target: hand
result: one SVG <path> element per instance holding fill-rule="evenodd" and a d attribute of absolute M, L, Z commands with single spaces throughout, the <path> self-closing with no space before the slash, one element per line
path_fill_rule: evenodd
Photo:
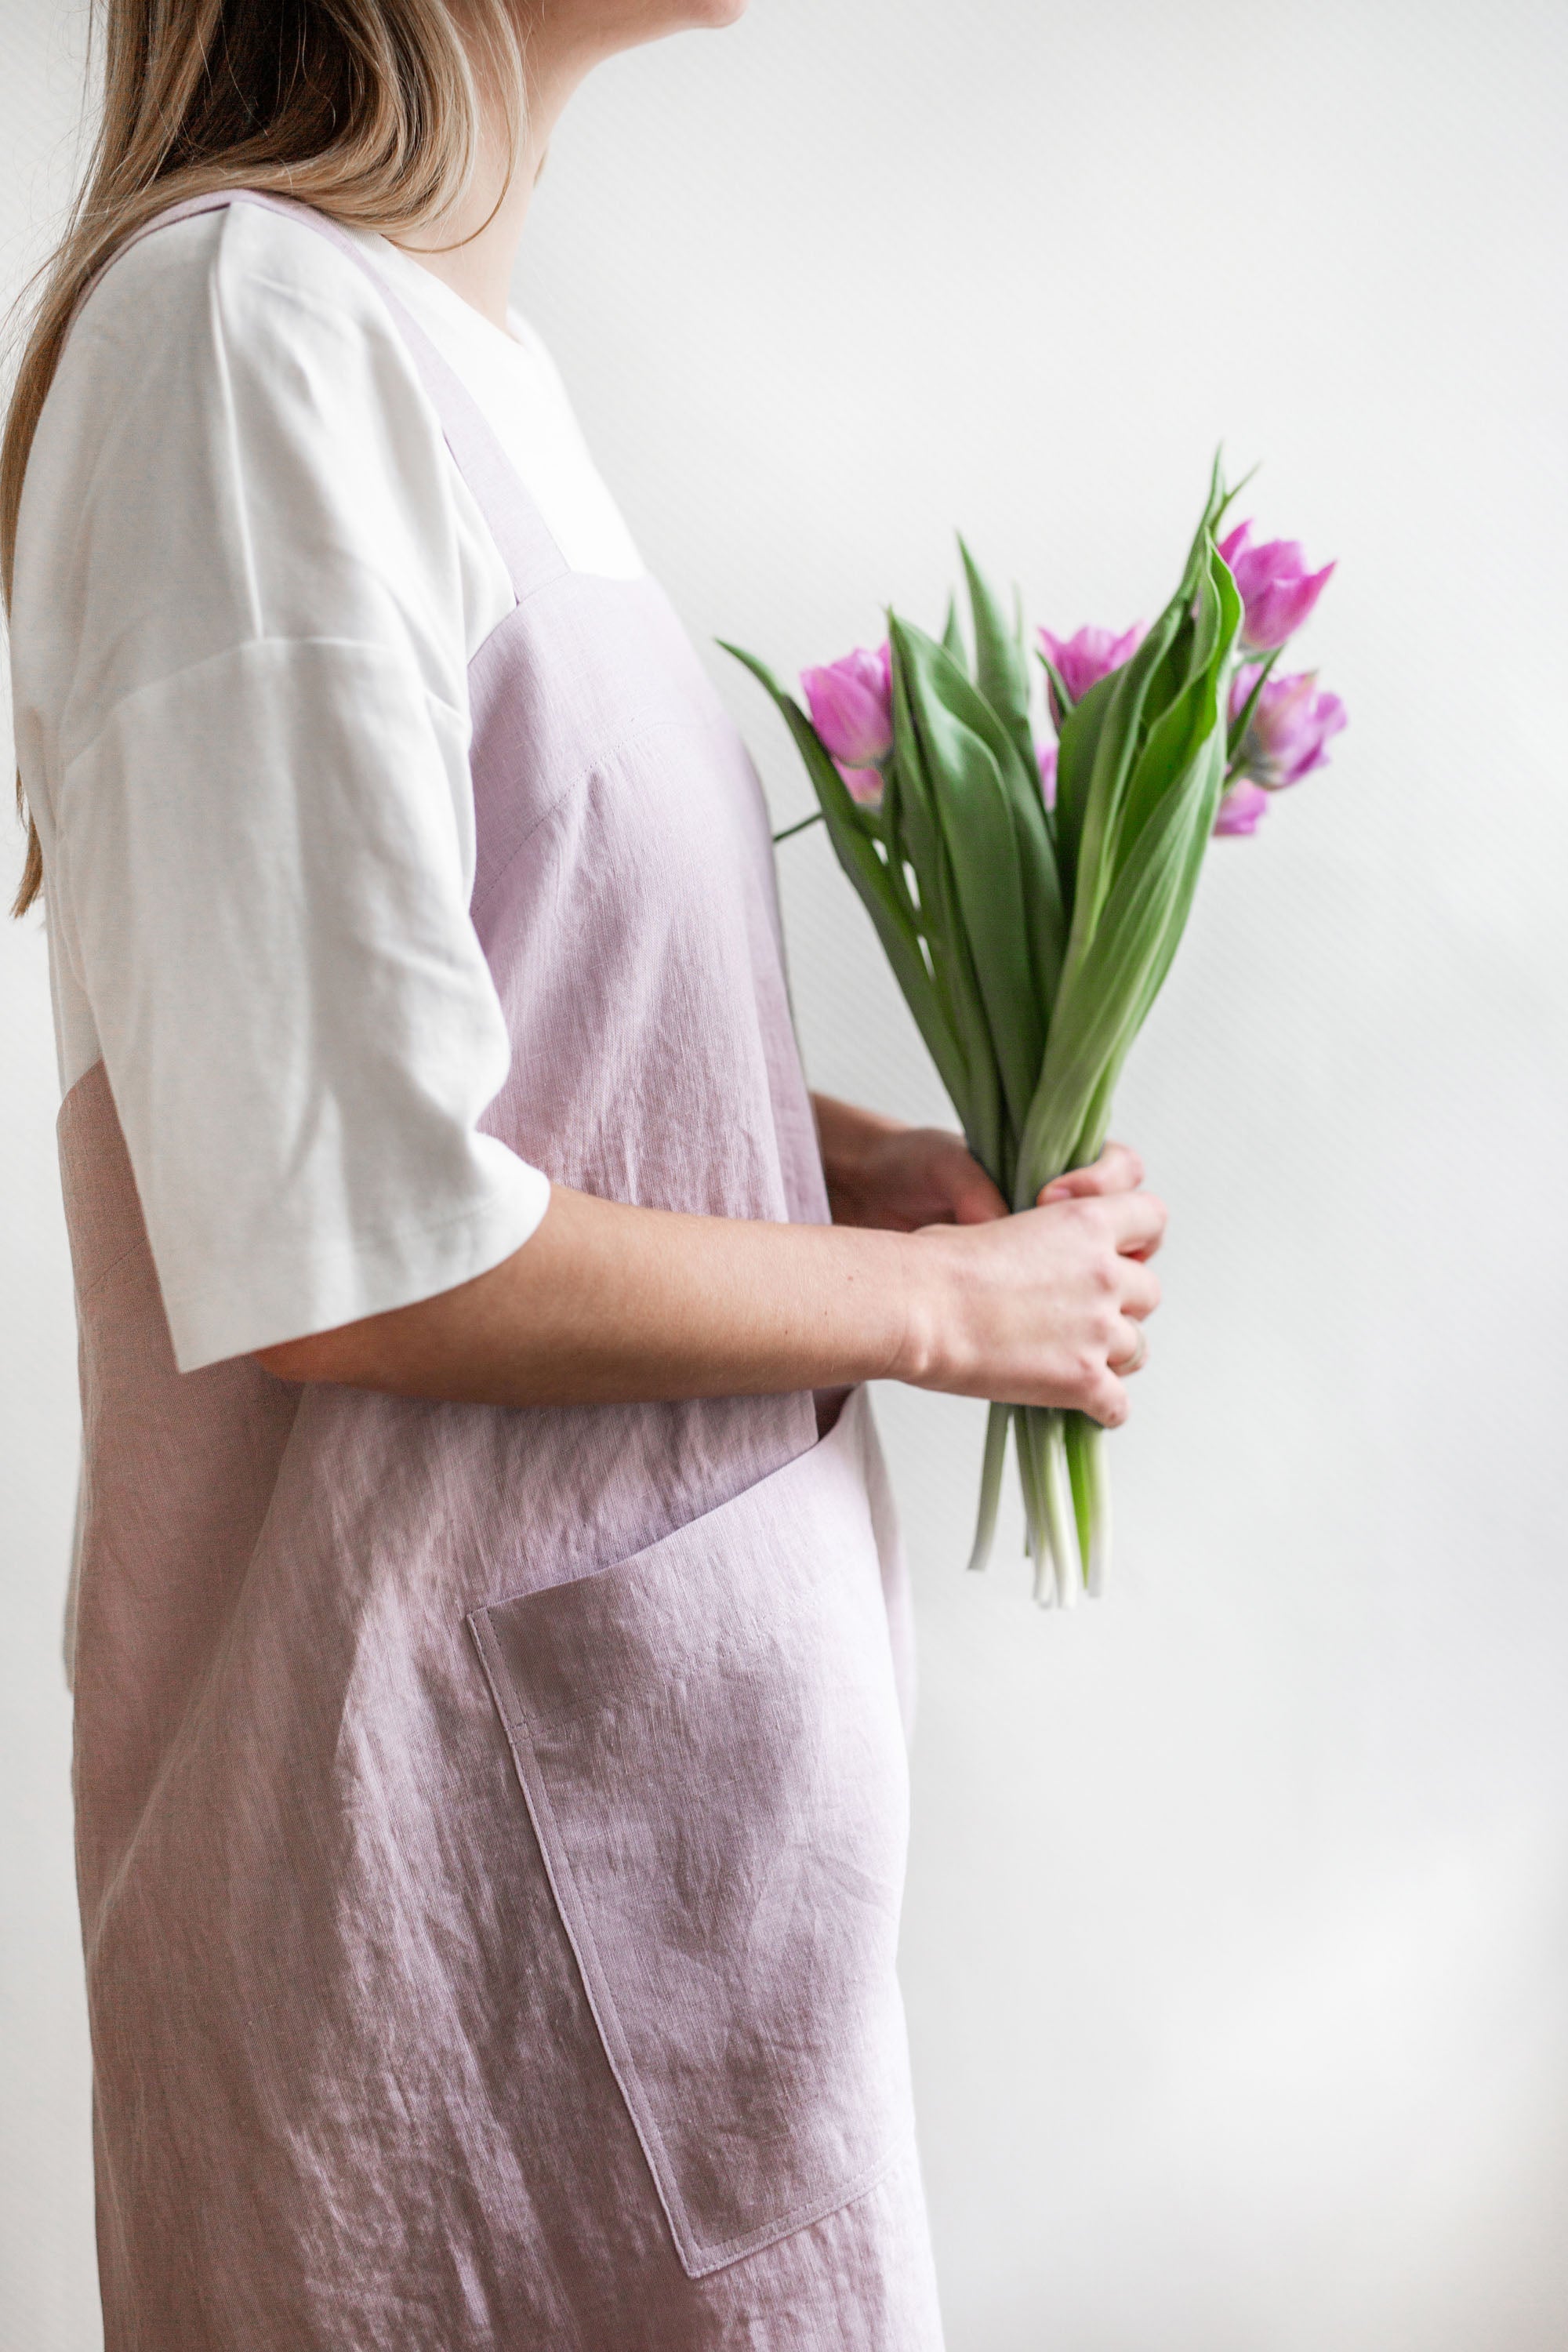
<path fill-rule="evenodd" d="M 931 1223 L 984 1223 L 1008 1213 L 1006 1201 L 955 1131 L 910 1127 L 823 1095 L 814 1098 L 834 1223 L 911 1233 Z M 1143 1181 L 1142 1161 L 1129 1147 L 1110 1141 L 1096 1162 L 1058 1178 L 1038 1195 L 1042 1202 L 1137 1190 Z"/>
<path fill-rule="evenodd" d="M 1167 1212 L 1154 1197 L 1132 1187 L 1142 1172 L 1135 1155 L 1117 1146 L 1094 1165 L 1045 1189 L 1036 1208 L 968 1232 L 933 1223 L 913 1237 L 930 1254 L 912 1303 L 901 1377 L 916 1385 L 1000 1402 L 1076 1408 L 1110 1428 L 1121 1424 L 1131 1408 L 1124 1380 L 1144 1361 L 1141 1325 L 1159 1306 L 1160 1286 L 1148 1263 L 1163 1238 Z"/>
<path fill-rule="evenodd" d="M 908 1127 L 852 1106 L 818 1096 L 816 1104 L 834 1224 L 910 1234 L 931 1223 L 974 1224 L 1006 1215 L 1008 1206 L 994 1183 L 968 1150 L 961 1136 L 949 1130 Z"/>

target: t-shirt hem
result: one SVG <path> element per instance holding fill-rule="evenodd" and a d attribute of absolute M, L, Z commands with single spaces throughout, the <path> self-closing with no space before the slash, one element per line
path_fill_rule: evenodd
<path fill-rule="evenodd" d="M 324 1262 L 292 1256 L 269 1279 L 253 1258 L 242 1276 L 191 1293 L 163 1294 L 177 1371 L 185 1373 L 432 1297 L 494 1268 L 525 1244 L 541 1223 L 549 1203 L 552 1184 L 544 1173 L 519 1160 L 505 1199 L 491 1199 L 446 1219 L 358 1243 L 351 1259 Z"/>

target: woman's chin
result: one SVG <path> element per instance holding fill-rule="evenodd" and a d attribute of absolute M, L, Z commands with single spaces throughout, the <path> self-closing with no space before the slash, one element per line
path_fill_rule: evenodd
<path fill-rule="evenodd" d="M 544 19 L 546 29 L 582 31 L 606 53 L 645 44 L 681 31 L 726 28 L 744 16 L 749 0 L 557 0 Z"/>

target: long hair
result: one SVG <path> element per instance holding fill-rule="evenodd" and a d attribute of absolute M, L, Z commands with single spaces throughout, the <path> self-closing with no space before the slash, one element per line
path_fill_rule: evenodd
<path fill-rule="evenodd" d="M 100 0 L 103 108 L 87 170 L 61 241 L 35 280 L 36 300 L 0 443 L 0 593 L 9 612 L 22 484 L 37 426 L 76 309 L 99 271 L 148 220 L 182 200 L 239 185 L 284 194 L 355 226 L 397 235 L 438 223 L 470 187 L 481 148 L 480 71 L 507 95 L 514 167 L 521 127 L 522 61 L 520 33 L 509 0 L 460 1 L 417 0 Z M 29 825 L 26 862 L 12 913 L 21 915 L 40 895 L 42 851 L 17 776 L 17 810 Z"/>

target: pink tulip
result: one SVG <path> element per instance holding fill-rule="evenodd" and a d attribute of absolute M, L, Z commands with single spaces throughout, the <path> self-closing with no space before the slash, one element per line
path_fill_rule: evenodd
<path fill-rule="evenodd" d="M 1262 688 L 1237 757 L 1237 772 L 1271 790 L 1289 786 L 1328 762 L 1327 742 L 1347 725 L 1347 713 L 1340 697 L 1318 690 L 1315 672 L 1270 677 Z M 1258 680 L 1258 669 L 1253 666 L 1239 671 L 1232 688 L 1231 719 L 1239 718 Z"/>
<path fill-rule="evenodd" d="M 885 788 L 885 775 L 881 767 L 852 767 L 837 760 L 835 765 L 852 799 L 861 805 L 872 809 L 879 808 Z"/>
<path fill-rule="evenodd" d="M 1268 793 L 1250 778 L 1242 777 L 1229 787 L 1222 799 L 1214 829 L 1215 836 L 1251 836 L 1268 805 Z"/>
<path fill-rule="evenodd" d="M 1079 628 L 1070 639 L 1059 639 L 1043 626 L 1038 633 L 1043 648 L 1061 677 L 1075 705 L 1092 687 L 1129 660 L 1146 633 L 1146 625 L 1139 622 L 1119 635 L 1110 630 L 1090 625 Z M 1054 686 L 1048 689 L 1053 719 L 1059 729 L 1062 719 Z"/>
<path fill-rule="evenodd" d="M 1336 566 L 1332 562 L 1317 573 L 1307 572 L 1300 542 L 1279 541 L 1250 545 L 1251 521 L 1240 523 L 1220 542 L 1219 552 L 1231 570 L 1244 604 L 1243 641 L 1251 650 L 1267 651 L 1283 645 L 1308 618 Z"/>
<path fill-rule="evenodd" d="M 879 797 L 883 782 L 876 767 L 888 757 L 892 746 L 890 648 L 886 643 L 875 653 L 859 647 L 833 664 L 803 671 L 801 681 L 814 726 L 826 750 L 832 755 L 858 800 Z M 866 772 L 851 782 L 854 771 Z"/>
<path fill-rule="evenodd" d="M 1042 793 L 1047 808 L 1055 810 L 1057 796 L 1058 751 L 1055 742 L 1040 745 L 1037 751 L 1037 760 Z"/>

